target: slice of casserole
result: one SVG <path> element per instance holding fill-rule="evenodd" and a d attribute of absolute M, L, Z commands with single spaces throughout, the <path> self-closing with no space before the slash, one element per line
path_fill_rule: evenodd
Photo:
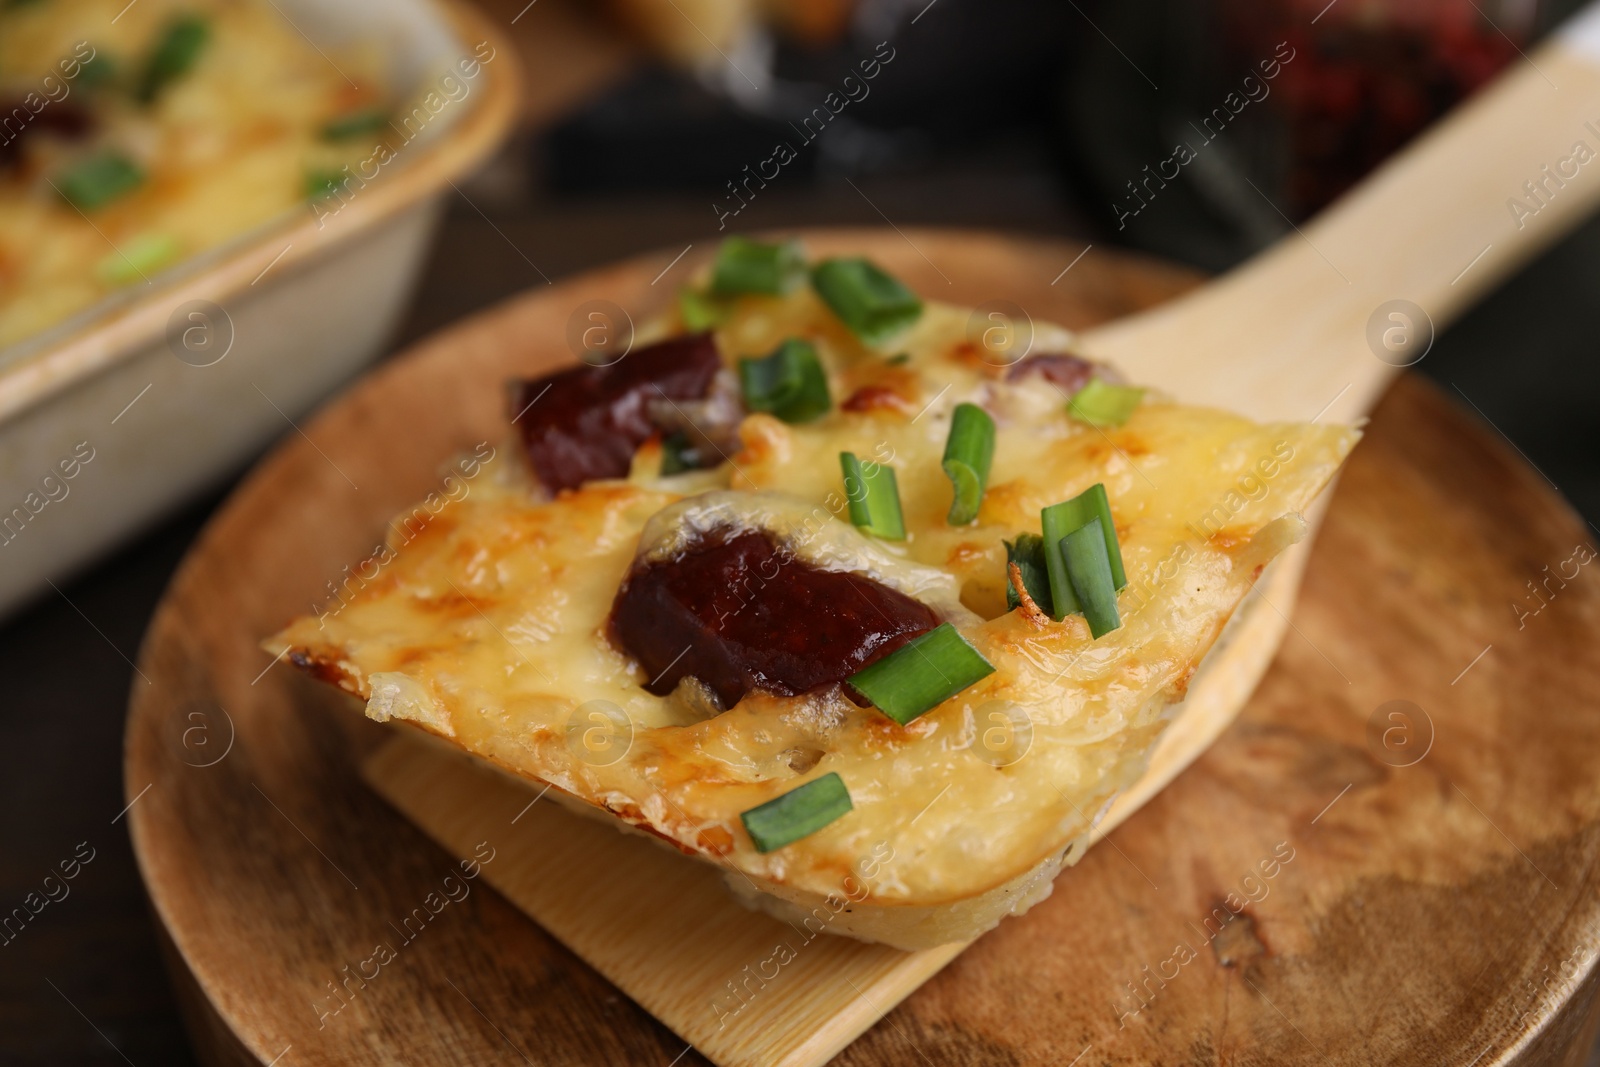
<path fill-rule="evenodd" d="M 1345 426 L 1259 425 L 1223 412 L 1178 405 L 1073 355 L 1067 331 L 1036 325 L 1025 352 L 1014 333 L 964 309 L 923 302 L 864 260 L 804 264 L 798 249 L 733 240 L 648 346 L 512 388 L 517 446 L 470 460 L 477 475 L 461 498 L 393 523 L 385 551 L 356 569 L 363 579 L 327 611 L 297 619 L 265 646 L 365 701 L 368 716 L 418 726 L 588 811 L 608 815 L 725 869 L 728 885 L 748 902 L 792 919 L 845 898 L 827 930 L 912 949 L 972 937 L 1046 896 L 1061 865 L 1075 862 L 1110 800 L 1137 780 L 1190 678 L 1267 562 L 1306 533 L 1301 513 L 1329 481 L 1359 435 Z"/>

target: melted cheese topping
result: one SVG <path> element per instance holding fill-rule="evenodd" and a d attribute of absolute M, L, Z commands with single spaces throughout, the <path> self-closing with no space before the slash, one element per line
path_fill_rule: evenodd
<path fill-rule="evenodd" d="M 1059 391 L 1035 375 L 1007 382 L 1002 368 L 976 358 L 964 310 L 934 305 L 894 349 L 911 355 L 900 365 L 858 344 L 808 292 L 785 298 L 745 298 L 718 338 L 726 358 L 767 353 L 788 335 L 812 338 L 827 368 L 836 408 L 817 422 L 792 427 L 760 413 L 743 419 L 740 450 L 717 469 L 659 478 L 659 447 L 642 447 L 630 476 L 541 500 L 509 479 L 486 479 L 407 544 L 393 537 L 392 559 L 334 615 L 302 618 L 272 641 L 364 698 L 373 717 L 405 719 L 519 775 L 544 782 L 738 872 L 776 897 L 844 895 L 871 905 L 954 905 L 1052 867 L 1068 843 L 1082 838 L 1116 793 L 1136 780 L 1189 678 L 1264 565 L 1305 531 L 1299 515 L 1332 476 L 1358 436 L 1343 426 L 1258 425 L 1239 417 L 1148 398 L 1123 428 L 1100 430 L 1069 420 Z M 904 727 L 832 690 L 784 699 L 757 692 L 718 715 L 686 685 L 664 698 L 646 693 L 641 670 L 603 636 L 611 601 L 634 556 L 667 553 L 693 528 L 726 520 L 773 529 L 819 565 L 870 575 L 927 601 L 993 663 L 996 672 Z M 1039 510 L 1104 481 L 1130 582 L 1118 598 L 1124 626 L 1094 641 L 1081 617 L 1038 624 L 1005 609 L 1005 540 L 1039 528 Z M 855 809 L 815 834 L 769 854 L 754 851 L 738 815 L 829 771 L 846 781 Z M 944 523 L 952 492 L 939 464 L 955 404 L 981 402 L 998 423 L 994 466 L 977 523 L 954 529 Z M 837 454 L 846 449 L 896 468 L 909 535 L 904 544 L 870 540 L 849 526 Z M 908 401 L 902 410 L 841 411 L 837 403 L 862 386 L 887 386 Z M 1035 352 L 1067 343 L 1064 332 L 1040 328 Z"/>

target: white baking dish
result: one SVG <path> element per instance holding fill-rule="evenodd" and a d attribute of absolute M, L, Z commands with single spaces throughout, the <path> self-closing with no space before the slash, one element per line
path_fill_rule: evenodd
<path fill-rule="evenodd" d="M 104 302 L 57 328 L 0 353 L 0 615 L 5 613 L 242 461 L 376 357 L 402 313 L 452 181 L 479 163 L 503 138 L 515 113 L 519 79 L 513 50 L 493 25 L 456 0 L 274 0 L 277 7 L 320 48 L 355 39 L 379 43 L 396 92 L 424 91 L 464 59 L 482 63 L 474 79 L 456 72 L 443 106 L 374 181 L 355 191 L 335 214 L 306 208 L 154 279 L 154 284 Z"/>

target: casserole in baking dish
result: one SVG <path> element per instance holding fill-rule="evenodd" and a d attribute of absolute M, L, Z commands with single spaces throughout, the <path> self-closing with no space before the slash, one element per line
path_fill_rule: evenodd
<path fill-rule="evenodd" d="M 501 141 L 516 111 L 517 59 L 496 28 L 465 6 L 431 0 L 206 0 L 198 3 L 31 0 L 5 6 L 5 92 L 17 105 L 1 117 L 8 178 L 1 179 L 0 319 L 12 344 L 0 349 L 0 599 L 3 612 L 243 459 L 374 356 L 397 321 L 432 232 L 442 194 Z M 69 499 L 51 488 L 62 459 L 92 449 L 96 457 L 71 484 Z M 294 74 L 274 92 L 272 78 Z"/>

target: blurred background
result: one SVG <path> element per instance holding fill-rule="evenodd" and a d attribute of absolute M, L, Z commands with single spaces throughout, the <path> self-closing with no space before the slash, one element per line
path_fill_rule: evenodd
<path fill-rule="evenodd" d="M 1280 238 L 1529 48 L 1576 5 L 1564 0 L 765 0 L 477 0 L 520 48 L 527 80 L 515 136 L 449 200 L 443 228 L 391 351 L 525 288 L 642 251 L 710 244 L 719 232 L 832 224 L 974 227 L 1120 246 L 1219 272 Z M 121 809 L 121 736 L 133 656 L 164 583 L 243 467 L 180 511 L 2 624 L 0 654 L 7 699 L 0 703 L 0 900 L 20 899 L 58 858 L 59 843 L 94 833 L 104 855 L 74 888 L 84 901 L 0 951 L 0 1062 L 25 1064 L 190 1064 L 127 841 L 102 833 L 105 813 Z M 1472 402 L 1595 523 L 1600 516 L 1600 361 L 1593 359 L 1592 310 L 1600 305 L 1600 223 L 1582 227 L 1444 333 L 1416 370 Z M 1128 184 L 1193 130 L 1205 148 L 1147 204 Z M 1280 68 L 1214 138 L 1195 128 L 1221 99 L 1274 56 Z M 800 149 L 755 195 L 741 196 L 728 185 L 785 140 Z M 819 100 L 841 86 L 850 98 L 819 135 L 805 123 Z M 93 1023 L 38 981 L 41 973 L 61 985 Z"/>

